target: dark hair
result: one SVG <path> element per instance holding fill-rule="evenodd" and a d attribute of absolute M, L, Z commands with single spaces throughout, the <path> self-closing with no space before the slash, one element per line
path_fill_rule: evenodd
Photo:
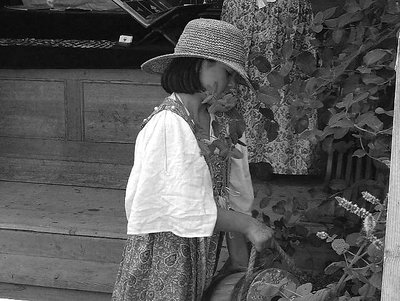
<path fill-rule="evenodd" d="M 195 93 L 205 91 L 201 84 L 199 76 L 201 64 L 204 59 L 200 58 L 186 57 L 179 57 L 173 59 L 163 73 L 161 79 L 161 84 L 164 90 L 168 93 L 174 93 L 172 92 L 181 93 L 193 94 Z"/>

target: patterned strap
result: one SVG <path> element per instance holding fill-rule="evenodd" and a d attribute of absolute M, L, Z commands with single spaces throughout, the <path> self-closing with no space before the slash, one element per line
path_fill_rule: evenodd
<path fill-rule="evenodd" d="M 195 131 L 195 126 L 192 120 L 188 114 L 185 107 L 184 106 L 181 102 L 170 97 L 168 97 L 164 99 L 164 101 L 157 107 L 155 107 L 153 112 L 147 118 L 143 120 L 141 127 L 142 128 L 148 123 L 153 116 L 161 111 L 166 110 L 168 110 L 176 114 L 181 117 L 188 123 L 194 133 Z"/>

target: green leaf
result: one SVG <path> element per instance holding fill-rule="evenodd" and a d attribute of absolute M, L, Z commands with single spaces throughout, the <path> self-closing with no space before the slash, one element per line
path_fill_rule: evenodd
<path fill-rule="evenodd" d="M 267 134 L 268 142 L 274 141 L 278 136 L 279 124 L 274 120 L 270 120 L 268 119 L 264 121 L 264 123 L 263 127 Z"/>
<path fill-rule="evenodd" d="M 362 12 L 358 11 L 353 13 L 348 13 L 344 14 L 339 17 L 338 18 L 338 27 L 341 28 L 351 23 L 356 22 L 362 20 L 364 16 Z"/>
<path fill-rule="evenodd" d="M 316 60 L 314 56 L 311 52 L 305 51 L 299 54 L 296 59 L 296 64 L 302 72 L 303 72 L 308 75 L 311 75 L 316 69 Z"/>
<path fill-rule="evenodd" d="M 306 82 L 305 88 L 305 92 L 309 95 L 312 95 L 318 87 L 318 79 L 314 77 L 310 77 Z"/>
<path fill-rule="evenodd" d="M 343 36 L 344 30 L 340 29 L 336 29 L 332 34 L 332 38 L 335 43 L 338 44 L 341 42 Z"/>
<path fill-rule="evenodd" d="M 338 28 L 343 28 L 343 27 L 351 22 L 352 16 L 354 14 L 350 13 L 346 13 L 341 15 L 338 17 Z"/>
<path fill-rule="evenodd" d="M 312 291 L 312 284 L 310 283 L 306 283 L 302 285 L 301 285 L 296 289 L 296 293 L 302 296 L 304 296 L 311 293 Z"/>
<path fill-rule="evenodd" d="M 350 13 L 354 13 L 360 11 L 361 9 L 360 5 L 354 0 L 349 0 L 345 3 L 344 8 L 345 10 Z"/>
<path fill-rule="evenodd" d="M 367 280 L 365 284 L 359 289 L 359 294 L 363 296 L 370 297 L 371 297 L 375 294 L 376 290 L 377 289 L 373 286 L 369 285 L 368 280 Z M 360 301 L 362 300 L 360 299 L 359 299 Z M 358 301 L 357 299 L 356 301 Z"/>
<path fill-rule="evenodd" d="M 366 85 L 373 84 L 379 85 L 383 84 L 386 80 L 385 79 L 374 74 L 365 74 L 362 76 L 362 80 Z"/>
<path fill-rule="evenodd" d="M 323 12 L 320 11 L 316 14 L 315 14 L 313 22 L 317 25 L 317 24 L 321 24 L 323 21 L 325 17 Z"/>
<path fill-rule="evenodd" d="M 378 260 L 383 257 L 383 250 L 382 250 L 375 245 L 371 243 L 368 247 L 367 250 L 368 255 L 373 258 L 374 257 L 378 258 Z"/>
<path fill-rule="evenodd" d="M 352 233 L 346 236 L 346 243 L 347 243 L 351 246 L 357 246 L 359 241 L 361 237 L 360 233 L 356 232 L 354 233 Z"/>
<path fill-rule="evenodd" d="M 347 111 L 348 109 L 351 105 L 353 101 L 353 93 L 351 93 L 347 94 L 344 98 L 343 101 L 336 104 L 336 107 L 341 108 L 346 108 Z"/>
<path fill-rule="evenodd" d="M 378 114 L 385 114 L 392 117 L 394 116 L 394 110 L 387 111 L 380 107 L 379 107 L 375 109 L 375 113 Z"/>
<path fill-rule="evenodd" d="M 354 127 L 354 123 L 350 120 L 347 118 L 346 118 L 339 120 L 339 121 L 332 125 L 332 127 L 336 127 L 344 129 L 349 129 Z"/>
<path fill-rule="evenodd" d="M 320 33 L 323 29 L 323 25 L 319 24 L 320 25 L 314 25 L 312 26 L 312 30 L 316 33 Z"/>
<path fill-rule="evenodd" d="M 361 158 L 364 157 L 367 153 L 362 149 L 358 149 L 355 151 L 354 152 L 352 156 L 355 157 Z"/>
<path fill-rule="evenodd" d="M 293 65 L 293 61 L 286 61 L 281 67 L 279 73 L 280 75 L 284 77 L 288 75 L 292 69 Z"/>
<path fill-rule="evenodd" d="M 262 198 L 261 202 L 260 200 L 260 206 L 259 204 L 260 209 L 266 208 L 269 204 L 271 200 L 271 197 L 265 196 L 267 197 Z"/>
<path fill-rule="evenodd" d="M 274 104 L 279 103 L 281 99 L 281 96 L 277 88 L 266 86 L 264 86 L 260 88 L 257 95 L 259 101 L 265 104 L 269 107 L 273 105 Z"/>
<path fill-rule="evenodd" d="M 332 275 L 333 274 L 339 270 L 347 266 L 345 261 L 341 261 L 339 262 L 334 262 L 330 264 L 324 269 L 324 273 L 328 275 Z"/>
<path fill-rule="evenodd" d="M 370 68 L 365 67 L 367 66 L 361 66 L 356 69 L 356 70 L 363 74 L 367 74 L 371 73 L 372 69 Z"/>
<path fill-rule="evenodd" d="M 365 125 L 366 125 L 376 132 L 380 131 L 383 127 L 383 122 L 378 119 L 374 114 L 374 112 L 368 112 L 361 115 L 357 118 L 357 126 L 362 127 Z"/>
<path fill-rule="evenodd" d="M 330 8 L 329 8 L 324 11 L 323 10 L 324 19 L 327 19 L 333 16 L 335 12 L 337 7 L 332 7 Z"/>
<path fill-rule="evenodd" d="M 256 57 L 252 60 L 253 64 L 259 71 L 263 73 L 267 73 L 271 71 L 272 68 L 270 63 L 266 57 L 261 55 L 260 55 Z"/>
<path fill-rule="evenodd" d="M 377 62 L 383 58 L 387 53 L 388 52 L 382 49 L 376 49 L 369 51 L 363 58 L 363 62 L 368 66 L 369 66 Z"/>
<path fill-rule="evenodd" d="M 369 98 L 367 97 L 371 94 L 368 92 L 364 92 L 362 93 L 357 95 L 354 99 L 352 103 L 353 104 L 361 101 L 367 98 Z"/>
<path fill-rule="evenodd" d="M 330 28 L 335 28 L 338 24 L 338 20 L 339 22 L 338 18 L 333 18 L 335 19 L 328 19 L 323 22 L 327 25 L 325 26 L 328 26 Z"/>
<path fill-rule="evenodd" d="M 398 24 L 400 21 L 400 16 L 397 14 L 393 14 L 387 13 L 389 14 L 382 15 L 381 18 L 382 23 L 394 24 Z"/>
<path fill-rule="evenodd" d="M 344 112 L 338 112 L 340 113 L 333 114 L 329 120 L 328 124 L 329 126 L 333 126 L 335 124 L 340 120 L 346 117 L 346 112 L 342 111 Z"/>
<path fill-rule="evenodd" d="M 267 75 L 267 78 L 271 86 L 271 87 L 278 88 L 278 89 L 283 87 L 284 85 L 284 79 L 277 71 L 273 71 Z"/>
<path fill-rule="evenodd" d="M 360 6 L 363 10 L 367 9 L 368 8 L 372 5 L 373 1 L 374 0 L 359 0 Z"/>
<path fill-rule="evenodd" d="M 285 203 L 284 201 L 279 201 L 279 202 L 275 204 L 272 208 L 273 212 L 278 214 L 280 215 L 284 215 L 286 211 L 285 206 L 284 207 Z"/>

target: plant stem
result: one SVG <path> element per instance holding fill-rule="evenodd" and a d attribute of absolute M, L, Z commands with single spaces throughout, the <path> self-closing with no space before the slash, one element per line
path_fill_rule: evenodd
<path fill-rule="evenodd" d="M 344 273 L 340 279 L 334 290 L 335 296 L 342 288 L 342 287 L 346 281 L 350 280 L 345 278 L 350 275 L 345 270 Z M 363 244 L 356 253 L 348 266 L 348 268 L 350 268 L 358 261 L 360 257 L 359 257 L 361 253 L 367 244 L 367 242 L 364 242 Z"/>

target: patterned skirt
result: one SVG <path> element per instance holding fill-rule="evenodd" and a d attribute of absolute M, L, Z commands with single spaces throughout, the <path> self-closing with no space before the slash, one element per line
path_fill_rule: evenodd
<path fill-rule="evenodd" d="M 205 238 L 186 238 L 177 236 L 169 232 L 141 235 L 133 235 L 128 238 L 118 273 L 112 297 L 113 301 L 169 300 L 174 301 L 200 301 L 204 291 L 210 284 L 217 263 L 218 235 Z"/>

